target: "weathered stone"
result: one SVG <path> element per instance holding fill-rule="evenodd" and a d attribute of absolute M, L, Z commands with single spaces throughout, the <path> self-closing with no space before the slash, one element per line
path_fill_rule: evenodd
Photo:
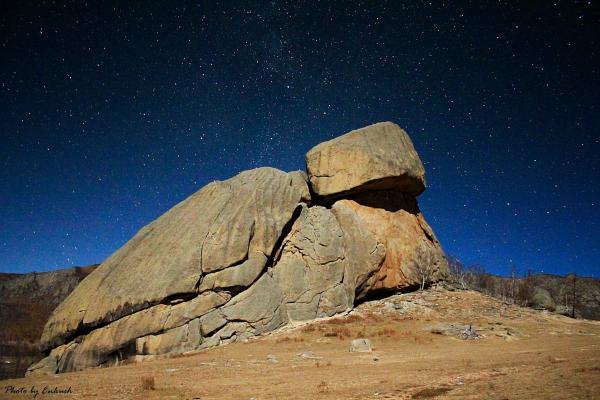
<path fill-rule="evenodd" d="M 272 327 L 270 330 L 274 329 L 287 323 L 287 320 L 280 311 L 280 307 L 284 307 L 283 302 L 283 297 L 279 288 L 274 279 L 267 272 L 261 276 L 257 282 L 248 289 L 236 296 L 228 303 L 220 309 L 224 316 L 227 320 L 244 321 L 248 322 L 256 331 L 261 333 L 267 330 L 267 327 Z"/>
<path fill-rule="evenodd" d="M 328 196 L 345 194 L 368 190 L 388 189 L 392 188 L 415 195 L 420 194 L 425 188 L 425 173 L 423 165 L 415 149 L 411 140 L 404 130 L 390 122 L 382 122 L 353 131 L 326 142 L 321 143 L 310 150 L 306 156 L 307 169 L 311 187 L 318 196 Z"/>
<path fill-rule="evenodd" d="M 227 181 L 211 183 L 176 206 L 143 229 L 88 276 L 55 311 L 45 327 L 42 339 L 43 348 L 48 349 L 63 343 L 82 329 L 101 325 L 169 299 L 184 299 L 194 296 L 202 275 L 239 265 L 232 277 L 246 283 L 267 259 L 298 204 L 309 199 L 309 192 L 302 172 L 287 173 L 271 168 L 260 168 L 243 172 Z M 220 285 L 224 282 L 215 278 Z"/>
<path fill-rule="evenodd" d="M 274 270 L 274 277 L 283 294 L 284 302 L 288 305 L 287 309 L 288 317 L 294 320 L 306 320 L 342 311 L 351 306 L 348 302 L 348 298 L 342 285 L 346 263 L 344 250 L 343 234 L 335 217 L 331 211 L 323 207 L 316 206 L 309 208 L 305 207 L 291 229 L 290 233 L 284 242 L 283 250 Z M 343 294 L 339 293 L 340 288 Z"/>
<path fill-rule="evenodd" d="M 252 258 L 247 260 L 241 264 L 219 271 L 205 275 L 202 279 L 199 289 L 200 292 L 210 290 L 237 287 L 248 287 L 255 281 L 263 270 L 267 261 L 267 257 L 263 253 L 258 253 Z"/>
<path fill-rule="evenodd" d="M 148 308 L 120 319 L 100 328 L 94 330 L 83 338 L 80 344 L 69 353 L 68 361 L 59 370 L 63 371 L 78 370 L 102 364 L 111 360 L 111 356 L 125 347 L 130 343 L 134 343 L 135 339 L 180 327 L 210 310 L 225 303 L 229 298 L 227 294 L 209 292 L 198 296 L 192 300 L 171 306 L 162 304 Z M 115 354 L 115 358 L 122 359 L 130 354 Z"/>
<path fill-rule="evenodd" d="M 26 371 L 25 376 L 36 375 L 41 375 L 54 374 L 59 371 L 59 367 L 61 360 L 70 347 L 74 346 L 74 344 L 68 344 L 66 345 L 62 345 L 52 350 L 49 355 L 38 362 L 30 366 Z"/>
<path fill-rule="evenodd" d="M 122 359 L 181 353 L 228 343 L 273 331 L 289 322 L 331 316 L 352 308 L 356 301 L 374 292 L 394 290 L 445 278 L 447 265 L 439 243 L 419 212 L 415 196 L 424 186 L 422 166 L 406 134 L 393 124 L 383 123 L 359 130 L 315 148 L 308 155 L 319 153 L 308 170 L 327 169 L 333 172 L 330 177 L 312 173 L 313 186 L 323 204 L 311 204 L 306 175 L 300 172 L 285 173 L 268 167 L 246 172 L 226 181 L 209 184 L 146 227 L 83 281 L 55 312 L 45 329 L 42 342 L 47 349 L 69 342 L 53 350 L 33 371 L 72 371 L 94 366 L 118 364 Z"/>
<path fill-rule="evenodd" d="M 172 306 L 168 310 L 169 314 L 164 325 L 163 329 L 170 329 L 174 327 L 180 326 L 189 321 L 205 314 L 211 310 L 226 303 L 231 297 L 227 292 L 206 292 L 189 301 Z"/>
<path fill-rule="evenodd" d="M 136 353 L 142 355 L 156 355 L 168 353 L 181 353 L 198 348 L 202 342 L 202 338 L 200 334 L 200 322 L 197 318 L 183 325 L 166 331 L 160 334 L 147 336 L 136 339 Z"/>
<path fill-rule="evenodd" d="M 198 349 L 203 349 L 237 341 L 237 339 L 245 339 L 255 334 L 252 333 L 253 327 L 249 323 L 240 321 L 238 322 L 234 322 L 228 323 L 210 337 L 204 340 Z"/>
<path fill-rule="evenodd" d="M 395 191 L 379 191 L 379 192 L 359 194 L 352 200 L 345 199 L 337 201 L 333 207 L 334 214 L 346 217 L 341 224 L 344 232 L 354 236 L 347 240 L 347 247 L 364 246 L 364 238 L 353 234 L 359 229 L 367 230 L 386 251 L 381 264 L 370 270 L 374 272 L 363 285 L 362 294 L 375 291 L 395 290 L 421 284 L 424 278 L 427 283 L 445 279 L 448 275 L 448 265 L 440 245 L 432 231 L 418 210 L 414 197 Z M 352 218 L 348 218 L 348 214 L 354 214 Z"/>
<path fill-rule="evenodd" d="M 337 202 L 332 206 L 331 211 L 335 216 L 343 233 L 344 237 L 345 256 L 347 261 L 344 278 L 344 286 L 345 286 L 349 304 L 354 304 L 355 300 L 363 298 L 367 294 L 369 287 L 368 282 L 375 274 L 379 269 L 384 259 L 386 251 L 385 247 L 381 241 L 363 224 L 359 217 L 352 208 L 345 206 L 345 203 Z"/>
<path fill-rule="evenodd" d="M 308 302 L 295 302 L 286 304 L 286 310 L 289 320 L 294 321 L 304 321 L 313 319 L 317 317 L 317 312 L 319 305 L 320 299 L 320 295 L 316 295 Z"/>
<path fill-rule="evenodd" d="M 357 339 L 352 340 L 350 346 L 349 351 L 352 352 L 370 352 L 372 351 L 372 347 L 371 343 L 369 339 L 361 338 Z"/>
<path fill-rule="evenodd" d="M 323 292 L 319 300 L 317 311 L 317 317 L 331 316 L 344 311 L 352 307 L 352 303 L 349 303 L 348 298 L 349 298 L 345 286 L 341 283 Z"/>
<path fill-rule="evenodd" d="M 227 321 L 223 316 L 220 310 L 214 310 L 200 317 L 200 327 L 202 336 L 206 337 L 211 334 L 218 329 L 225 325 Z"/>

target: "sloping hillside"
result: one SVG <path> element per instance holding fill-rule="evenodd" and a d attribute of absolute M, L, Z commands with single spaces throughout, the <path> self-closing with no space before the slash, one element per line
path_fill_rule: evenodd
<path fill-rule="evenodd" d="M 30 363 L 40 356 L 38 352 L 38 342 L 45 323 L 56 306 L 74 289 L 76 285 L 92 271 L 97 266 L 77 267 L 41 273 L 15 274 L 0 274 L 0 322 L 0 378 L 22 376 Z"/>
<path fill-rule="evenodd" d="M 564 315 L 581 318 L 600 320 L 600 280 L 590 277 L 577 276 L 572 274 L 564 276 L 548 274 L 532 274 L 526 277 L 514 278 L 501 276 L 485 273 L 467 273 L 462 278 L 462 282 L 466 287 L 480 291 L 503 300 L 514 302 L 521 305 L 540 309 L 544 309 Z"/>
<path fill-rule="evenodd" d="M 556 311 L 566 315 L 571 315 L 574 303 L 575 309 L 575 316 L 582 318 L 600 320 L 600 280 L 589 277 L 581 277 L 572 275 L 562 276 L 544 274 L 530 277 L 533 286 L 540 288 L 549 293 L 555 303 Z"/>

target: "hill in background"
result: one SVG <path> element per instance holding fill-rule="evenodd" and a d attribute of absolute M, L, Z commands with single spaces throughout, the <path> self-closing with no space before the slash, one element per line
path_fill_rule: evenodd
<path fill-rule="evenodd" d="M 82 267 L 76 267 L 41 273 L 15 274 L 0 274 L 0 323 L 0 379 L 5 379 L 11 377 L 22 376 L 29 365 L 41 357 L 38 344 L 43 328 L 51 313 L 62 300 L 90 273 L 95 269 L 96 265 Z"/>
<path fill-rule="evenodd" d="M 449 264 L 452 274 L 452 281 L 458 288 L 476 290 L 510 303 L 532 308 L 554 312 L 574 318 L 580 318 L 600 320 L 600 280 L 592 277 L 584 277 L 573 274 L 564 276 L 548 274 L 528 272 L 526 276 L 519 277 L 514 273 L 507 277 L 488 273 L 480 267 L 465 267 L 456 258 L 449 256 Z"/>

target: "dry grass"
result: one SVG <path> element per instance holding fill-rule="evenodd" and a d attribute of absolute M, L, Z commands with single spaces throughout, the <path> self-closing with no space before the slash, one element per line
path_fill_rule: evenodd
<path fill-rule="evenodd" d="M 329 388 L 326 382 L 322 380 L 317 386 L 317 392 L 320 393 L 324 393 L 328 391 L 329 389 Z"/>
<path fill-rule="evenodd" d="M 151 375 L 141 376 L 141 385 L 143 390 L 155 390 L 156 386 L 155 385 L 155 380 L 154 376 Z"/>
<path fill-rule="evenodd" d="M 351 323 L 363 321 L 365 319 L 361 316 L 356 314 L 352 314 L 352 315 L 330 319 L 330 320 L 326 322 L 326 324 L 331 325 L 340 325 L 351 324 Z"/>
<path fill-rule="evenodd" d="M 276 339 L 276 343 L 296 342 L 303 342 L 306 340 L 302 337 L 298 337 L 294 336 L 294 337 L 287 336 L 283 336 Z"/>
<path fill-rule="evenodd" d="M 396 330 L 392 328 L 386 328 L 378 330 L 374 334 L 375 336 L 384 337 L 395 337 L 397 334 Z"/>
<path fill-rule="evenodd" d="M 559 358 L 551 356 L 548 356 L 548 360 L 551 364 L 555 364 L 560 363 L 567 361 L 567 359 L 565 358 Z"/>
<path fill-rule="evenodd" d="M 350 338 L 352 336 L 352 332 L 349 328 L 345 327 L 335 327 L 323 333 L 324 338 L 325 337 L 336 337 L 342 340 L 346 338 Z"/>
<path fill-rule="evenodd" d="M 383 317 L 383 316 L 376 314 L 371 313 L 367 315 L 363 319 L 365 323 L 372 324 L 385 322 L 386 318 Z"/>

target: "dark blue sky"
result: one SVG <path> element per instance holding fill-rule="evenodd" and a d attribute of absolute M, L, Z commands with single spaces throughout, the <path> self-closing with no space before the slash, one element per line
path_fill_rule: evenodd
<path fill-rule="evenodd" d="M 318 143 L 355 128 L 383 120 L 395 121 L 409 132 L 425 164 L 430 188 L 420 197 L 420 206 L 447 252 L 470 264 L 479 263 L 495 273 L 507 273 L 513 262 L 521 273 L 528 269 L 557 273 L 575 272 L 598 276 L 600 255 L 600 84 L 599 67 L 600 12 L 597 2 L 450 2 L 418 2 L 402 6 L 395 2 L 262 2 L 250 7 L 242 2 L 132 2 L 14 2 L 0 5 L 0 223 L 0 272 L 29 272 L 100 262 L 133 236 L 137 230 L 210 181 L 229 178 L 241 170 L 270 165 L 285 170 L 304 169 L 304 152 Z"/>

